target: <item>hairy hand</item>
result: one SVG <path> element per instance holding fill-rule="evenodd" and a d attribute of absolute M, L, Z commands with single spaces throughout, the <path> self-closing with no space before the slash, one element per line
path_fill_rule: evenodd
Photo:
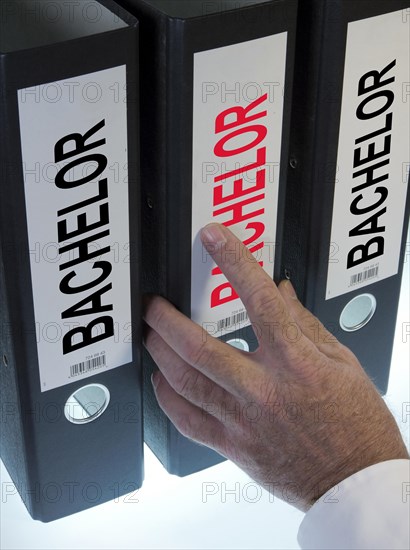
<path fill-rule="evenodd" d="M 256 352 L 246 353 L 213 338 L 199 326 L 187 318 L 161 297 L 149 297 L 145 313 L 145 320 L 148 326 L 145 344 L 160 370 L 152 378 L 159 404 L 182 434 L 214 449 L 234 462 L 265 488 L 304 511 L 319 497 L 348 476 L 370 465 L 390 459 L 407 458 L 408 454 L 395 421 L 381 397 L 353 354 L 335 339 L 313 315 L 299 302 L 289 281 L 283 281 L 278 288 L 238 239 L 225 227 L 213 223 L 202 231 L 202 242 L 243 301 L 258 337 L 259 347 Z"/>

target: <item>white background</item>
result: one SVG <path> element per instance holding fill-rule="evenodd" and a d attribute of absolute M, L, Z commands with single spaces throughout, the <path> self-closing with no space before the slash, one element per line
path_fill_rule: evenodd
<path fill-rule="evenodd" d="M 257 502 L 250 502 L 258 497 L 257 486 L 231 463 L 226 462 L 200 473 L 181 479 L 167 474 L 160 464 L 147 449 L 145 466 L 146 478 L 143 487 L 134 497 L 134 502 L 111 502 L 50 524 L 42 524 L 31 519 L 18 495 L 6 498 L 3 490 L 11 481 L 2 463 L 0 470 L 2 494 L 0 509 L 0 548 L 4 550 L 19 549 L 146 549 L 294 549 L 298 548 L 296 539 L 297 529 L 304 514 L 277 499 L 271 502 L 268 494 L 264 492 Z M 409 444 L 409 421 L 402 423 L 402 404 L 410 402 L 409 363 L 410 334 L 406 337 L 406 329 L 410 320 L 410 253 L 405 266 L 389 388 L 386 399 L 401 426 L 405 440 Z M 215 496 L 209 496 L 207 502 L 203 502 L 204 483 L 213 483 L 212 488 L 220 488 Z M 222 496 L 222 483 L 226 484 L 226 489 L 234 489 L 239 482 L 239 499 L 233 494 L 226 494 L 224 503 Z"/>

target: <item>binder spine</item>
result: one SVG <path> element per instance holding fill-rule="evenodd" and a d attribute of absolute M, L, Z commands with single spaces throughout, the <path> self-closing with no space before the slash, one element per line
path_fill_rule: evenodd
<path fill-rule="evenodd" d="M 266 39 L 270 43 L 274 41 L 273 35 L 287 33 L 286 93 L 281 163 L 286 162 L 288 138 L 287 123 L 289 113 L 293 64 L 296 4 L 293 0 L 239 2 L 229 6 L 204 5 L 201 1 L 120 0 L 121 4 L 141 20 L 141 72 L 142 150 L 143 212 L 144 291 L 161 294 L 171 301 L 185 314 L 201 324 L 209 320 L 207 314 L 202 320 L 192 315 L 192 295 L 198 294 L 192 288 L 192 241 L 197 238 L 198 228 L 193 226 L 192 198 L 193 186 L 202 184 L 197 175 L 193 175 L 193 167 L 195 59 L 207 52 L 231 47 L 236 52 L 235 65 L 240 64 L 241 53 L 246 49 L 244 43 Z M 144 350 L 144 382 L 145 440 L 171 473 L 185 475 L 223 460 L 219 455 L 182 437 L 159 409 L 152 389 L 150 377 L 156 365 Z M 255 349 L 257 344 L 250 325 L 235 332 L 218 336 L 225 340 L 234 339 L 238 336 L 247 339 Z M 277 118 L 275 128 L 275 144 L 280 138 L 281 122 Z M 208 199 L 206 207 L 207 218 L 201 225 L 213 221 Z M 280 187 L 285 183 L 286 168 L 282 163 Z M 278 237 L 281 237 L 282 211 L 279 207 Z M 246 74 L 241 74 L 241 84 L 246 83 Z M 283 188 L 279 192 L 279 204 L 283 199 Z M 279 274 L 279 261 L 275 267 L 275 275 Z M 213 160 L 205 153 L 204 162 Z M 283 54 L 283 35 L 279 51 Z M 246 99 L 241 104 L 245 109 L 248 104 Z M 277 219 L 269 221 L 273 228 Z M 282 74 L 279 85 L 284 85 Z M 275 186 L 280 182 L 275 178 Z"/>
<path fill-rule="evenodd" d="M 166 116 L 167 137 L 166 148 L 167 165 L 166 174 L 166 197 L 168 208 L 166 221 L 167 245 L 166 295 L 171 302 L 178 305 L 179 309 L 187 316 L 191 317 L 191 304 L 190 300 L 191 284 L 190 268 L 191 250 L 189 241 L 186 237 L 190 233 L 192 212 L 191 208 L 192 186 L 191 168 L 192 164 L 192 86 L 193 76 L 192 59 L 189 54 L 189 34 L 187 30 L 188 21 L 167 19 L 167 34 L 168 38 L 166 68 L 167 77 Z"/>
<path fill-rule="evenodd" d="M 3 461 L 6 466 L 15 485 L 21 485 L 27 488 L 29 477 L 27 470 L 25 435 L 24 426 L 21 420 L 21 407 L 18 396 L 18 383 L 16 374 L 13 331 L 10 321 L 10 311 L 6 295 L 3 258 L 0 256 L 0 285 L 1 323 L 0 346 L 1 353 L 0 374 L 0 401 L 1 405 L 0 430 L 0 453 Z M 33 508 L 31 502 L 25 502 L 29 512 L 33 515 Z M 2 151 L 6 150 L 2 146 Z"/>
<path fill-rule="evenodd" d="M 1 177 L 4 188 L 0 205 L 0 383 L 0 455 L 30 514 L 35 518 L 40 517 L 41 512 L 35 498 L 36 488 L 31 481 L 37 478 L 37 454 L 34 450 L 33 427 L 30 417 L 26 420 L 23 412 L 29 410 L 31 400 L 27 380 L 18 369 L 17 365 L 27 361 L 25 354 L 23 322 L 20 316 L 22 293 L 12 293 L 11 289 L 19 284 L 19 274 L 13 279 L 6 275 L 13 272 L 16 265 L 20 265 L 21 257 L 22 243 L 13 239 L 13 229 L 4 223 L 12 211 L 12 224 L 17 223 L 17 213 L 10 202 L 11 188 L 20 169 L 14 162 L 14 153 L 9 144 L 14 142 L 10 131 L 9 140 L 5 134 L 1 133 L 0 152 L 0 165 Z M 7 61 L 0 57 L 0 80 L 1 84 L 0 127 L 12 129 L 10 121 L 15 107 L 8 94 Z"/>
<path fill-rule="evenodd" d="M 321 14 L 312 15 L 306 8 L 306 2 L 302 2 L 298 9 L 298 16 L 296 40 L 296 49 L 297 55 L 293 86 L 293 102 L 291 114 L 291 127 L 298 129 L 291 134 L 291 140 L 289 149 L 285 221 L 286 229 L 283 236 L 281 267 L 280 279 L 290 278 L 296 289 L 305 296 L 307 281 L 307 266 L 311 265 L 310 258 L 313 249 L 308 246 L 311 238 L 310 213 L 314 194 L 313 189 L 314 181 L 309 176 L 312 169 L 313 159 L 309 165 L 308 159 L 312 157 L 314 123 L 319 105 L 315 100 L 315 86 L 306 87 L 307 73 L 297 69 L 300 65 L 305 66 L 310 58 L 314 55 L 320 55 L 314 48 L 312 37 L 317 35 L 321 28 L 320 22 Z M 309 75 L 312 81 L 317 83 L 317 78 L 318 65 L 310 67 Z M 308 107 L 310 107 L 309 117 L 306 117 L 306 124 L 301 123 Z M 303 171 L 305 177 L 302 182 L 300 173 Z M 317 42 L 323 43 L 322 37 Z"/>
<path fill-rule="evenodd" d="M 166 146 L 168 142 L 167 112 L 168 76 L 166 72 L 157 70 L 157 65 L 166 66 L 169 47 L 167 31 L 167 21 L 165 17 L 157 17 L 155 11 L 149 5 L 141 4 L 139 17 L 143 22 L 140 28 L 140 40 L 146 53 L 140 58 L 141 84 L 140 91 L 142 140 L 141 138 L 141 181 L 147 183 L 141 187 L 142 199 L 141 203 L 142 213 L 142 256 L 144 260 L 142 274 L 142 290 L 143 294 L 156 293 L 167 297 L 168 259 L 168 244 L 170 235 L 167 229 L 167 210 L 163 205 L 167 204 L 167 187 L 161 183 L 166 173 L 168 156 Z M 157 367 L 145 347 L 142 351 L 144 397 L 143 402 L 145 431 L 143 438 L 168 471 L 172 470 L 168 448 L 170 427 L 167 418 L 159 409 L 151 382 L 151 375 Z M 124 8 L 133 9 L 129 3 L 124 3 Z M 153 128 L 157 130 L 146 131 Z"/>
<path fill-rule="evenodd" d="M 142 76 L 140 89 L 141 115 L 141 128 L 149 131 L 143 131 L 141 142 L 141 180 L 148 183 L 142 186 L 142 253 L 144 260 L 142 275 L 143 292 L 147 293 L 156 292 L 165 295 L 167 284 L 166 280 L 167 270 L 163 268 L 167 261 L 167 244 L 170 237 L 166 229 L 167 210 L 160 206 L 166 204 L 167 197 L 165 186 L 159 184 L 164 178 L 168 158 L 167 149 L 165 145 L 168 141 L 167 116 L 167 98 L 169 82 L 165 71 L 158 71 L 158 65 L 165 68 L 169 48 L 167 30 L 167 21 L 165 17 L 158 17 L 154 9 L 147 4 L 141 4 L 139 15 L 144 24 L 140 27 L 140 43 L 145 46 L 140 58 L 140 71 Z M 133 6 L 128 2 L 121 1 L 125 7 L 131 10 Z M 152 243 L 155 243 L 155 253 L 152 253 Z"/>
<path fill-rule="evenodd" d="M 353 108 L 354 98 L 359 94 L 359 78 L 386 67 L 394 58 L 401 67 L 393 78 L 402 79 L 404 60 L 409 48 L 405 44 L 407 2 L 402 0 L 352 2 L 348 0 L 308 0 L 299 5 L 295 84 L 291 128 L 290 167 L 286 205 L 286 228 L 282 258 L 282 277 L 289 276 L 306 307 L 313 311 L 334 335 L 357 354 L 364 367 L 382 391 L 386 391 L 403 261 L 403 249 L 409 209 L 405 180 L 400 192 L 397 186 L 389 192 L 390 212 L 396 212 L 398 227 L 392 231 L 392 223 L 386 230 L 390 235 L 388 256 L 393 258 L 383 276 L 377 277 L 377 269 L 369 264 L 363 274 L 351 275 L 351 286 L 347 286 L 348 277 L 345 255 L 346 241 L 354 235 L 355 224 L 348 228 L 345 238 L 339 235 L 357 202 L 344 206 L 351 195 L 352 167 L 360 154 L 364 165 L 366 129 L 359 128 L 353 117 L 360 102 Z M 362 325 L 357 324 L 354 330 L 344 330 L 342 315 L 349 301 L 365 293 L 370 314 Z M 396 158 L 392 163 L 397 171 L 398 137 L 403 127 L 403 143 L 408 118 L 396 92 L 396 107 L 403 115 L 395 118 Z M 381 33 L 390 33 L 391 38 L 370 49 Z M 383 154 L 383 140 L 373 144 L 376 153 Z M 379 98 L 391 96 L 392 91 L 379 91 Z M 359 205 L 374 203 L 368 195 Z M 368 135 L 379 128 L 368 126 Z M 393 24 L 397 29 L 397 34 L 391 31 Z M 354 149 L 361 144 L 361 153 Z M 387 105 L 378 104 L 381 110 Z"/>
<path fill-rule="evenodd" d="M 44 44 L 41 30 L 21 37 L 25 48 L 13 37 L 13 49 L 2 43 L 1 66 L 2 103 L 0 107 L 1 138 L 2 199 L 0 205 L 1 301 L 1 361 L 5 355 L 7 366 L 0 363 L 2 405 L 1 456 L 33 518 L 48 522 L 89 508 L 138 489 L 142 482 L 142 422 L 140 346 L 140 262 L 138 118 L 138 25 L 136 20 L 105 0 L 101 27 L 80 27 L 82 34 L 78 39 L 69 33 L 79 31 L 74 22 L 66 28 L 67 39 Z M 112 311 L 114 334 L 103 331 L 108 325 L 100 323 L 97 331 L 81 332 L 82 338 L 63 340 L 64 329 L 90 328 L 90 317 Z M 58 101 L 47 100 L 47 86 L 66 94 Z M 50 243 L 58 250 L 57 259 L 44 256 L 44 247 Z M 49 337 L 43 330 L 49 323 L 61 331 Z M 78 247 L 71 255 L 65 256 L 63 247 L 69 244 Z M 100 345 L 104 335 L 104 349 L 90 351 L 90 345 Z M 29 171 L 34 164 L 40 177 L 38 182 Z M 63 322 L 72 315 L 79 317 L 68 327 Z M 87 86 L 97 93 L 97 98 L 83 93 Z M 97 246 L 80 248 L 84 238 Z M 98 242 L 98 232 L 103 230 L 107 242 Z M 98 358 L 112 354 L 112 360 L 108 364 Z M 43 170 L 51 165 L 55 170 L 52 176 Z M 12 403 L 12 416 L 2 407 Z M 101 279 L 104 274 L 112 279 L 106 283 Z M 107 210 L 110 228 L 106 230 Z M 64 357 L 55 359 L 55 352 Z M 70 243 L 65 238 L 70 231 Z"/>

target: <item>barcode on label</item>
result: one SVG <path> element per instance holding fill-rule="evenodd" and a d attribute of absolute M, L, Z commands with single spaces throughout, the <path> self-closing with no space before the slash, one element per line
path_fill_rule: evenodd
<path fill-rule="evenodd" d="M 378 276 L 379 268 L 379 266 L 376 266 L 351 276 L 350 282 L 350 286 L 353 286 L 357 284 L 361 283 Z"/>
<path fill-rule="evenodd" d="M 70 373 L 71 377 L 86 373 L 92 370 L 107 366 L 106 365 L 106 355 L 104 354 L 89 360 L 75 364 L 70 367 Z"/>
<path fill-rule="evenodd" d="M 246 311 L 242 312 L 218 321 L 217 324 L 217 330 L 218 332 L 232 327 L 233 326 L 237 324 L 243 323 L 243 322 L 248 320 L 249 319 L 248 315 Z"/>

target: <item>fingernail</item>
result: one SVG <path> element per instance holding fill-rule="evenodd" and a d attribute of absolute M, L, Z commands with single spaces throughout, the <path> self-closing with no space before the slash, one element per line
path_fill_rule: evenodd
<path fill-rule="evenodd" d="M 212 223 L 203 228 L 201 232 L 201 239 L 205 247 L 208 245 L 212 247 L 221 245 L 227 242 L 226 238 L 223 231 L 222 226 L 218 224 Z"/>
<path fill-rule="evenodd" d="M 155 391 L 156 391 L 160 383 L 160 375 L 158 370 L 151 375 L 151 382 L 153 386 Z"/>
<path fill-rule="evenodd" d="M 287 293 L 289 297 L 295 300 L 297 300 L 298 299 L 296 293 L 292 284 L 289 280 L 286 280 L 284 284 L 285 284 L 285 288 Z"/>

